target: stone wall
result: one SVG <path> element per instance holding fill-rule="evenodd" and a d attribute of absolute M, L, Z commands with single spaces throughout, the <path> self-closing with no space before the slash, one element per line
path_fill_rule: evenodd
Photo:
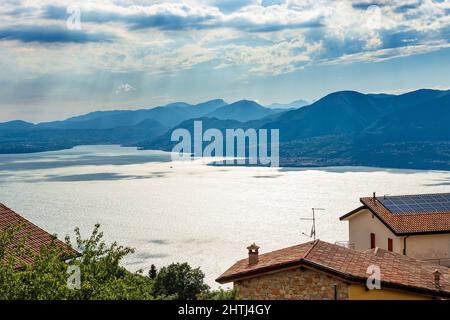
<path fill-rule="evenodd" d="M 314 270 L 297 268 L 259 276 L 248 279 L 236 281 L 234 285 L 237 290 L 239 299 L 246 300 L 264 300 L 269 299 L 274 300 L 278 299 L 289 300 L 334 300 L 334 285 L 337 284 L 337 296 L 338 300 L 348 300 L 348 289 L 349 285 L 340 280 Z"/>

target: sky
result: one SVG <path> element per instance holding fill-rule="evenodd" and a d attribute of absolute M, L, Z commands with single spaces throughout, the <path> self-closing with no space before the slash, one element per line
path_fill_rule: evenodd
<path fill-rule="evenodd" d="M 331 92 L 342 90 L 373 92 L 399 93 L 422 88 L 449 89 L 450 82 L 450 0 L 211 0 L 81 0 L 77 1 L 47 0 L 1 0 L 0 8 L 0 122 L 18 119 L 36 122 L 60 119 L 97 110 L 148 108 L 178 101 L 196 103 L 218 98 L 231 102 L 249 98 L 263 104 L 286 103 L 299 99 L 314 101 Z"/>

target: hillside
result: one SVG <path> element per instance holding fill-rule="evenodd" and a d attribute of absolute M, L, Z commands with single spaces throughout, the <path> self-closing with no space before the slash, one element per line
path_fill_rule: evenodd
<path fill-rule="evenodd" d="M 223 106 L 205 115 L 206 117 L 219 119 L 222 120 L 234 120 L 238 121 L 243 122 L 260 119 L 267 116 L 280 112 L 279 110 L 275 110 L 266 108 L 253 101 L 246 100 L 242 100 L 231 104 Z"/>
<path fill-rule="evenodd" d="M 165 126 L 170 127 L 190 118 L 200 117 L 217 109 L 227 104 L 222 99 L 217 99 L 196 105 L 192 105 L 182 102 L 174 103 L 149 109 L 133 110 L 99 111 L 80 116 L 73 117 L 62 121 L 57 121 L 38 124 L 36 127 L 46 129 L 107 129 L 125 126 L 133 126 L 147 119 L 153 119 Z"/>
<path fill-rule="evenodd" d="M 203 129 L 216 128 L 222 131 L 235 128 L 280 129 L 280 163 L 284 166 L 336 166 L 349 165 L 450 170 L 450 91 L 422 89 L 400 95 L 384 94 L 365 94 L 353 91 L 343 91 L 332 93 L 307 106 L 292 110 L 272 109 L 264 107 L 253 101 L 242 100 L 228 105 L 222 100 L 213 100 L 196 105 L 177 103 L 155 108 L 131 111 L 108 111 L 96 112 L 62 121 L 36 125 L 20 121 L 16 121 L 0 124 L 0 153 L 45 151 L 72 147 L 79 144 L 111 144 L 132 145 L 147 149 L 171 150 L 175 143 L 170 141 L 172 130 L 182 127 L 192 132 L 195 119 L 203 121 Z"/>

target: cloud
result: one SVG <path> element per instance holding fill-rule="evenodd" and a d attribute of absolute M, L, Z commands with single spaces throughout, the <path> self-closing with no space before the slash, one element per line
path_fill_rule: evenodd
<path fill-rule="evenodd" d="M 223 63 L 216 68 L 223 68 L 232 65 L 245 65 L 250 66 L 249 73 L 261 75 L 269 74 L 276 75 L 287 73 L 304 68 L 304 66 L 311 62 L 311 56 L 316 52 L 321 50 L 321 43 L 311 44 L 306 44 L 303 38 L 299 38 L 288 41 L 284 41 L 270 46 L 253 47 L 242 45 L 225 46 L 221 55 Z"/>
<path fill-rule="evenodd" d="M 382 0 L 337 1 L 325 0 L 169 0 L 112 0 L 80 1 L 82 30 L 68 30 L 64 28 L 68 16 L 66 7 L 56 0 L 26 1 L 21 3 L 20 9 L 9 0 L 10 4 L 4 8 L 0 3 L 0 40 L 11 40 L 34 43 L 32 56 L 20 56 L 15 59 L 19 69 L 40 71 L 49 73 L 64 70 L 105 70 L 117 72 L 138 71 L 153 74 L 171 74 L 207 65 L 215 70 L 233 67 L 240 68 L 243 74 L 254 75 L 277 75 L 303 69 L 307 65 L 340 63 L 344 62 L 374 61 L 428 52 L 446 47 L 450 41 L 450 1 Z M 78 56 L 68 55 L 51 63 L 45 63 L 49 56 L 58 56 L 50 47 L 43 48 L 48 43 L 74 44 L 80 47 Z M 14 57 L 24 49 L 19 45 L 14 48 L 4 45 L 2 55 Z M 27 26 L 17 26 L 17 16 L 27 15 Z"/>
<path fill-rule="evenodd" d="M 80 7 L 81 13 L 81 18 L 83 22 L 98 23 L 112 23 L 119 22 L 124 23 L 129 30 L 137 30 L 149 28 L 158 28 L 164 30 L 198 29 L 207 27 L 207 23 L 215 18 L 221 13 L 217 9 L 211 8 L 196 8 L 184 4 L 168 3 L 158 4 L 147 7 L 141 7 L 135 6 L 124 8 L 113 6 L 104 7 L 104 6 L 97 7 L 93 6 Z M 66 8 L 62 6 L 53 5 L 49 5 L 44 8 L 43 17 L 47 19 L 65 20 L 67 17 Z"/>
<path fill-rule="evenodd" d="M 356 2 L 352 3 L 352 7 L 355 9 L 362 10 L 364 11 L 371 7 L 376 6 L 381 7 L 385 5 L 384 3 L 380 2 L 368 1 L 370 2 Z"/>
<path fill-rule="evenodd" d="M 128 92 L 136 91 L 136 89 L 134 87 L 127 83 L 125 83 L 118 86 L 115 91 L 115 94 L 118 95 L 125 93 L 130 93 Z"/>
<path fill-rule="evenodd" d="M 226 13 L 234 12 L 244 7 L 252 5 L 257 5 L 259 1 L 251 0 L 209 0 L 211 1 L 206 2 L 212 6 L 219 8 L 220 11 Z"/>
<path fill-rule="evenodd" d="M 421 2 L 414 2 L 416 3 L 411 3 L 405 4 L 395 7 L 394 12 L 401 13 L 408 12 L 406 11 L 417 9 L 419 7 L 420 3 Z"/>
<path fill-rule="evenodd" d="M 243 1 L 239 0 L 228 2 L 219 1 L 209 1 L 210 4 L 218 5 L 215 7 L 195 7 L 190 5 L 178 3 L 166 3 L 156 4 L 146 7 L 140 7 L 136 6 L 120 9 L 116 6 L 98 7 L 89 6 L 81 7 L 81 18 L 83 22 L 102 24 L 103 23 L 122 23 L 130 30 L 139 30 L 153 28 L 164 30 L 202 30 L 207 29 L 230 28 L 252 32 L 274 32 L 286 29 L 300 29 L 320 26 L 320 16 L 313 14 L 291 12 L 286 6 L 274 5 L 268 6 L 254 5 L 256 1 Z M 44 19 L 63 20 L 67 19 L 66 7 L 54 5 L 49 5 L 44 8 L 43 13 Z M 223 10 L 231 6 L 234 10 Z"/>
<path fill-rule="evenodd" d="M 0 29 L 0 40 L 6 41 L 11 40 L 15 40 L 23 42 L 55 43 L 77 43 L 100 42 L 109 42 L 116 38 L 113 35 L 104 33 L 90 33 L 79 30 L 71 30 L 58 26 L 12 26 Z"/>

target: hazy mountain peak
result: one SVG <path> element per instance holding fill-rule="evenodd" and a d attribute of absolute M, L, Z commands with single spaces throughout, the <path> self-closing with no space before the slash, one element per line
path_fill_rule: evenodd
<path fill-rule="evenodd" d="M 221 103 L 226 104 L 228 103 L 224 100 L 220 98 L 215 99 L 209 100 L 207 101 L 199 104 L 197 105 L 206 104 L 211 104 L 215 103 L 219 104 Z"/>
<path fill-rule="evenodd" d="M 239 105 L 256 105 L 260 106 L 256 101 L 245 99 L 241 99 L 243 100 L 239 100 L 231 104 L 230 105 L 230 106 Z"/>
<path fill-rule="evenodd" d="M 299 99 L 286 104 L 278 103 L 273 103 L 267 106 L 268 108 L 275 109 L 295 109 L 300 108 L 306 106 L 310 104 L 311 103 L 307 101 L 302 99 Z"/>
<path fill-rule="evenodd" d="M 343 97 L 341 96 L 348 97 L 353 97 L 366 96 L 366 95 L 360 92 L 353 90 L 341 90 L 343 91 L 338 91 L 331 93 L 327 95 L 322 99 L 324 99 L 328 97 Z"/>
<path fill-rule="evenodd" d="M 161 106 L 166 108 L 179 107 L 191 107 L 192 105 L 188 103 L 182 102 L 175 102 L 167 104 L 165 106 Z"/>
<path fill-rule="evenodd" d="M 0 123 L 0 129 L 10 130 L 27 129 L 33 127 L 34 125 L 33 123 L 25 122 L 27 121 L 17 120 L 13 120 L 11 121 Z"/>
<path fill-rule="evenodd" d="M 260 119 L 271 114 L 275 113 L 277 111 L 266 108 L 262 106 L 256 102 L 251 100 L 240 100 L 233 103 L 219 108 L 213 112 L 208 114 L 207 117 L 212 117 L 223 120 L 235 120 L 243 122 Z"/>

